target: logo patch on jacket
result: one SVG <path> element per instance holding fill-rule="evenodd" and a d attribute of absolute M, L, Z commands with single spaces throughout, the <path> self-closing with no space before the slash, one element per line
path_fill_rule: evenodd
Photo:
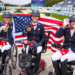
<path fill-rule="evenodd" d="M 38 28 L 38 31 L 40 31 L 40 28 Z"/>

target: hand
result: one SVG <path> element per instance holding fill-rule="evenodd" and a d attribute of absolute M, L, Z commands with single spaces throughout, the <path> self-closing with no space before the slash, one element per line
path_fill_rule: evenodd
<path fill-rule="evenodd" d="M 24 29 L 25 29 L 25 32 L 28 32 L 27 29 L 29 26 L 30 25 L 26 25 Z"/>
<path fill-rule="evenodd" d="M 51 47 L 57 47 L 57 48 L 61 47 L 61 44 L 53 42 L 55 43 L 51 45 L 53 46 Z"/>
<path fill-rule="evenodd" d="M 30 25 L 26 25 L 25 28 L 28 28 L 29 26 Z"/>
<path fill-rule="evenodd" d="M 41 46 L 41 43 L 38 43 L 34 44 L 34 48 L 35 47 Z"/>
<path fill-rule="evenodd" d="M 67 18 L 65 19 L 64 20 L 63 27 L 68 27 L 69 25 L 69 19 Z"/>
<path fill-rule="evenodd" d="M 5 26 L 1 26 L 0 29 L 0 33 L 3 29 L 4 32 L 7 32 L 7 28 Z"/>

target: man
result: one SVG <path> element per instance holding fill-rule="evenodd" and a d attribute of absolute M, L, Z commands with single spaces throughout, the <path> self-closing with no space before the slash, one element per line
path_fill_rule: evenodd
<path fill-rule="evenodd" d="M 27 36 L 27 40 L 31 41 L 35 41 L 37 43 L 33 45 L 34 49 L 34 51 L 35 51 L 37 55 L 36 56 L 36 64 L 35 68 L 38 69 L 41 56 L 42 46 L 42 45 L 45 40 L 45 31 L 43 25 L 40 23 L 38 21 L 40 17 L 40 14 L 38 10 L 33 10 L 31 13 L 31 17 L 32 21 L 27 23 L 25 26 L 24 30 L 23 31 L 22 36 L 25 37 L 27 33 L 28 38 Z M 30 51 L 30 47 L 28 46 L 27 45 L 26 53 L 29 53 Z"/>
<path fill-rule="evenodd" d="M 14 24 L 10 23 L 11 17 L 11 13 L 7 11 L 6 10 L 3 14 L 3 18 L 4 22 L 1 22 L 0 25 L 0 37 L 4 38 L 8 38 L 10 40 L 6 42 L 3 42 L 2 46 L 1 44 L 0 46 L 0 54 L 2 57 L 2 64 L 5 64 L 5 60 L 7 53 L 8 52 L 4 52 L 10 50 L 11 48 L 12 43 L 13 45 L 13 40 L 12 33 L 13 25 Z M 2 73 L 4 69 L 4 67 L 3 65 L 0 69 L 0 73 Z M 2 43 L 2 41 L 0 42 L 1 43 Z"/>
<path fill-rule="evenodd" d="M 75 57 L 74 59 L 75 55 L 75 15 L 73 15 L 71 16 L 69 22 L 68 20 L 64 20 L 63 26 L 61 27 L 60 28 L 56 33 L 55 35 L 58 37 L 62 36 L 63 34 L 65 38 L 63 45 L 63 46 L 60 50 L 53 54 L 52 59 L 53 65 L 55 69 L 56 75 L 67 75 L 67 62 L 74 61 L 75 61 Z M 61 64 L 61 70 L 60 72 L 58 60 L 60 60 Z"/>

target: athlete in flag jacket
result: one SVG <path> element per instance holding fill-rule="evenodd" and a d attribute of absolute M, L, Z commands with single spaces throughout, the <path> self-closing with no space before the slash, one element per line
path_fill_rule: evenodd
<path fill-rule="evenodd" d="M 38 20 L 40 16 L 40 14 L 38 10 L 33 10 L 31 13 L 31 15 L 32 21 L 26 24 L 22 34 L 23 37 L 25 37 L 27 33 L 27 40 L 32 41 L 38 42 L 37 43 L 33 45 L 35 51 L 37 55 L 36 56 L 36 64 L 35 68 L 38 69 L 41 56 L 42 46 L 43 42 L 44 44 L 45 39 L 46 35 L 45 37 L 45 32 L 44 28 L 42 24 L 38 22 Z M 27 46 L 26 53 L 30 52 L 29 46 Z"/>
<path fill-rule="evenodd" d="M 53 62 L 53 65 L 55 69 L 56 75 L 67 75 L 67 62 L 74 61 L 75 59 L 74 57 L 75 57 L 75 15 L 73 15 L 70 17 L 70 20 L 68 21 L 66 20 L 66 23 L 64 19 L 64 22 L 62 27 L 60 27 L 60 29 L 56 32 L 56 34 L 55 34 L 57 37 L 59 37 L 61 36 L 64 35 L 65 38 L 62 49 L 59 50 L 60 50 L 53 54 L 53 56 L 52 56 L 52 62 Z M 58 62 L 59 59 L 61 63 L 61 72 L 59 68 L 59 63 Z M 68 51 L 67 50 L 68 50 Z M 67 52 L 66 52 L 67 51 Z"/>
<path fill-rule="evenodd" d="M 0 37 L 5 38 L 5 39 L 8 38 L 10 40 L 6 42 L 4 40 L 0 41 L 0 54 L 2 57 L 2 64 L 6 63 L 5 62 L 5 58 L 7 54 L 8 53 L 4 51 L 6 51 L 10 49 L 11 49 L 11 45 L 13 44 L 13 40 L 12 33 L 13 25 L 14 24 L 10 23 L 9 22 L 11 18 L 11 13 L 7 11 L 3 13 L 3 16 L 4 22 L 1 22 L 0 25 Z M 0 69 L 0 73 L 2 73 L 4 69 L 4 67 L 3 65 Z M 3 41 L 3 42 L 2 43 L 2 41 Z"/>

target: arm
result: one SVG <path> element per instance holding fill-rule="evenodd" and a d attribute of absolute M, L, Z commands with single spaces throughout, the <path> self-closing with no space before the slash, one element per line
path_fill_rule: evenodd
<path fill-rule="evenodd" d="M 45 31 L 43 25 L 41 25 L 42 30 L 41 31 L 41 38 L 42 38 L 40 42 L 38 42 L 42 45 L 46 38 Z"/>
<path fill-rule="evenodd" d="M 22 35 L 24 38 L 28 32 L 27 29 L 29 26 L 29 24 L 26 24 L 23 30 Z"/>
<path fill-rule="evenodd" d="M 59 29 L 55 34 L 58 38 L 59 37 L 65 34 L 64 33 L 65 28 L 61 27 Z"/>

